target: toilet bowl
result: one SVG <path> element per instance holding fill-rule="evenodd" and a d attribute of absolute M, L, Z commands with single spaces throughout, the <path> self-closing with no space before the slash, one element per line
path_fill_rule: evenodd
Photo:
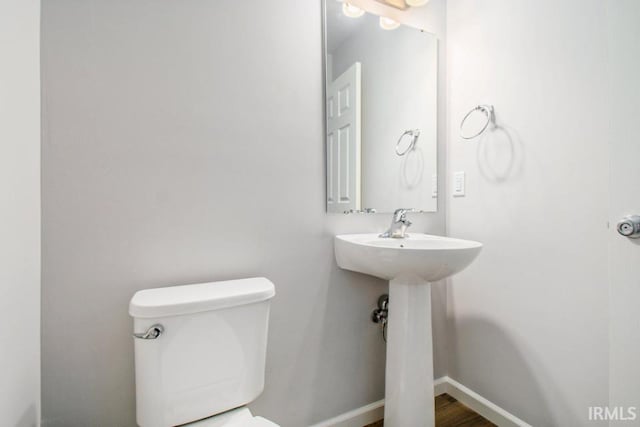
<path fill-rule="evenodd" d="M 254 417 L 246 406 L 263 392 L 270 301 L 275 294 L 274 284 L 265 278 L 245 279 L 143 290 L 136 293 L 130 301 L 129 314 L 134 318 L 134 334 L 137 424 L 141 427 L 195 426 L 200 427 L 277 427 L 277 424 L 260 417 Z"/>

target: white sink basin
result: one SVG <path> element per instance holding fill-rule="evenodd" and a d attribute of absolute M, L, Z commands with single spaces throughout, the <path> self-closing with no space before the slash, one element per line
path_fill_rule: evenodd
<path fill-rule="evenodd" d="M 431 283 L 459 272 L 468 266 L 479 254 L 483 244 L 477 242 L 429 235 L 412 233 L 403 239 L 381 238 L 376 234 L 362 234 L 340 235 L 335 237 L 335 253 L 338 265 L 344 269 L 370 275 L 389 280 L 389 296 L 384 421 L 385 427 L 435 427 L 433 375 L 433 359 L 431 313 Z"/>
<path fill-rule="evenodd" d="M 422 234 L 411 234 L 403 239 L 381 238 L 376 234 L 361 234 L 339 235 L 335 237 L 335 252 L 337 263 L 343 269 L 362 273 L 389 280 L 405 275 L 416 276 L 427 282 L 437 281 L 461 271 L 477 257 L 483 245 L 479 242 Z"/>

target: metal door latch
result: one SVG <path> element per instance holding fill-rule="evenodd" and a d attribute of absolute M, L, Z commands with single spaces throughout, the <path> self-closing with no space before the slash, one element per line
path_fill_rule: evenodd
<path fill-rule="evenodd" d="M 617 225 L 617 229 L 618 233 L 626 237 L 633 238 L 640 238 L 640 215 L 631 215 L 626 217 L 619 221 Z"/>

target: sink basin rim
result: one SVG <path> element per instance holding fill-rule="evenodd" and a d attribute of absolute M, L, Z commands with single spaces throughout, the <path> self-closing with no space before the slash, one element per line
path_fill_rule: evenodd
<path fill-rule="evenodd" d="M 348 234 L 336 235 L 335 238 L 350 244 L 373 248 L 386 249 L 395 249 L 403 251 L 451 251 L 482 248 L 483 244 L 479 242 L 470 240 L 442 236 L 417 233 L 408 233 L 406 238 L 402 239 L 398 238 L 383 238 L 375 233 Z M 417 247 L 411 244 L 416 242 L 443 242 L 449 246 Z M 412 246 L 401 247 L 382 245 L 376 243 L 385 243 L 402 245 L 403 243 L 407 243 Z M 458 245 L 450 245 L 452 243 Z"/>
<path fill-rule="evenodd" d="M 411 235 L 405 239 L 380 238 L 378 234 L 370 233 L 352 234 L 336 235 L 334 239 L 334 250 L 338 266 L 343 269 L 361 273 L 387 280 L 402 277 L 412 277 L 420 279 L 415 283 L 424 281 L 431 282 L 443 279 L 464 270 L 479 254 L 483 246 L 480 242 L 418 233 Z"/>

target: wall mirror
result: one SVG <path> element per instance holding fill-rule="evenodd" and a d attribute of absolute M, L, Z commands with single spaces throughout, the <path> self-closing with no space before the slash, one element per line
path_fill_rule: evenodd
<path fill-rule="evenodd" d="M 412 208 L 426 212 L 436 212 L 437 205 L 437 39 L 434 35 L 366 13 L 354 17 L 346 15 L 341 1 L 326 0 L 324 9 L 325 17 L 325 55 L 327 211 L 336 213 L 355 212 L 392 212 L 397 208 Z"/>

